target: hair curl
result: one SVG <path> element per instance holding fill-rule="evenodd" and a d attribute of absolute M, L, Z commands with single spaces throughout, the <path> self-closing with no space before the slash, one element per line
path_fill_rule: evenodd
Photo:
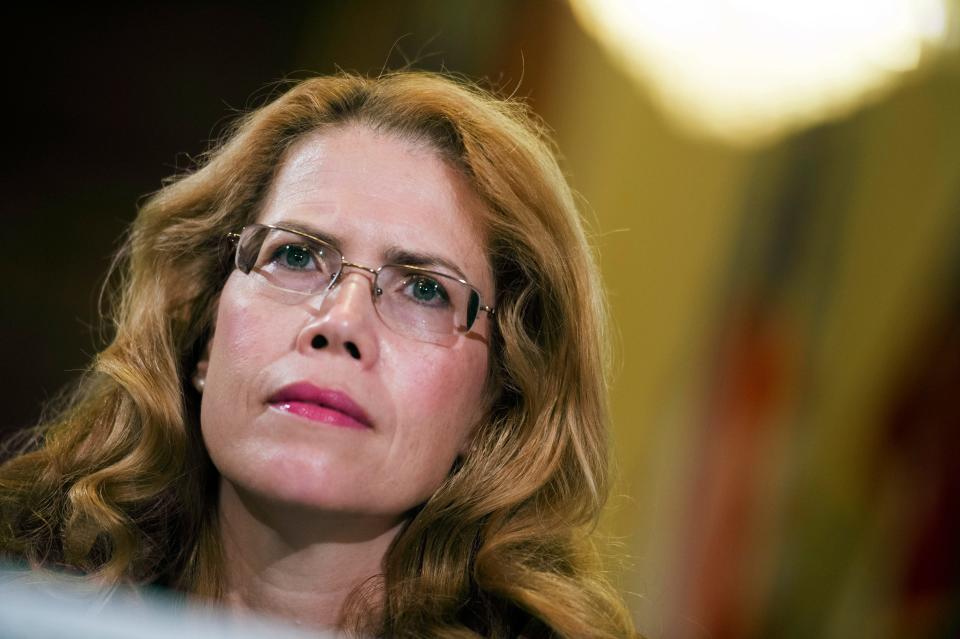
<path fill-rule="evenodd" d="M 348 74 L 304 80 L 267 105 L 240 118 L 193 172 L 175 178 L 143 204 L 120 253 L 118 292 L 111 317 L 115 334 L 53 419 L 37 428 L 34 443 L 0 467 L 0 551 L 34 565 L 69 567 L 107 583 L 158 583 L 214 600 L 222 593 L 222 572 L 216 513 L 216 474 L 199 435 L 199 397 L 188 381 L 212 328 L 217 299 L 230 268 L 221 239 L 252 220 L 290 145 L 310 131 L 351 123 L 428 143 L 463 174 L 486 206 L 479 215 L 498 290 L 496 331 L 491 344 L 490 409 L 461 465 L 409 521 L 387 552 L 378 586 L 381 609 L 371 616 L 370 592 L 360 587 L 346 606 L 352 629 L 392 637 L 632 637 L 632 624 L 622 601 L 604 578 L 591 537 L 607 492 L 607 354 L 605 297 L 577 209 L 542 124 L 519 102 L 502 99 L 464 82 L 422 72 L 398 72 L 374 79 Z"/>

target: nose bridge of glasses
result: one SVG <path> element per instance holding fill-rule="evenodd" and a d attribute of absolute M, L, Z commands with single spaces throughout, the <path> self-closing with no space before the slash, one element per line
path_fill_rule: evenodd
<path fill-rule="evenodd" d="M 350 274 L 354 274 L 367 280 L 369 286 L 371 291 L 376 295 L 376 289 L 375 289 L 378 272 L 378 270 L 362 265 L 345 260 L 342 260 L 340 269 L 337 275 L 331 284 L 331 288 L 343 283 Z"/>
<path fill-rule="evenodd" d="M 345 299 L 352 299 L 356 294 L 374 305 L 379 292 L 377 288 L 377 280 L 378 270 L 345 260 L 342 260 L 340 270 L 325 291 L 322 304 L 328 299 L 335 305 L 341 305 Z"/>
<path fill-rule="evenodd" d="M 322 291 L 312 304 L 316 311 L 324 315 L 332 313 L 338 316 L 344 313 L 352 315 L 363 314 L 375 311 L 370 307 L 375 305 L 373 297 L 373 276 L 365 271 L 360 271 L 343 269 L 332 283 Z"/>

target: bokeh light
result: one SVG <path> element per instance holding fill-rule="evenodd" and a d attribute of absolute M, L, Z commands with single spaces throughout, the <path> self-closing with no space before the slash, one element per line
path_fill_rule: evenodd
<path fill-rule="evenodd" d="M 573 0 L 574 10 L 586 28 L 600 40 L 629 73 L 646 85 L 667 114 L 686 128 L 740 144 L 764 143 L 799 128 L 846 113 L 865 99 L 877 97 L 906 73 L 918 68 L 948 42 L 949 7 L 941 0 L 728 0 L 721 2 L 706 0 Z"/>

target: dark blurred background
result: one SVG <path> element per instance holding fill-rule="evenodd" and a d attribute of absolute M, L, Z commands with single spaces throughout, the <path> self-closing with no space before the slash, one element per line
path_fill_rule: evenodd
<path fill-rule="evenodd" d="M 956 2 L 925 1 L 924 43 L 915 57 L 900 54 L 879 80 L 856 92 L 852 74 L 810 99 L 759 79 L 739 87 L 732 80 L 754 77 L 721 64 L 750 39 L 715 17 L 697 14 L 688 3 L 481 0 L 392 2 L 359 0 L 265 5 L 208 4 L 140 6 L 114 11 L 31 7 L 1 16 L 6 152 L 2 155 L 3 399 L 8 408 L 0 433 L 34 424 L 45 401 L 79 375 L 101 344 L 97 306 L 99 287 L 138 202 L 207 148 L 233 115 L 265 102 L 281 80 L 346 69 L 368 73 L 405 66 L 461 73 L 528 100 L 556 133 L 564 168 L 581 197 L 614 306 L 618 358 L 613 400 L 618 485 L 602 528 L 615 541 L 610 566 L 642 630 L 651 637 L 959 637 L 960 627 L 960 316 L 960 67 Z M 868 34 L 880 32 L 884 2 L 855 6 Z M 777 78 L 789 76 L 772 53 L 778 38 L 768 38 L 768 49 L 733 61 L 766 60 Z M 794 44 L 796 59 L 819 60 L 827 35 Z M 836 33 L 849 1 L 837 0 L 821 33 Z M 844 67 L 839 54 L 802 77 L 817 79 Z M 713 73 L 682 83 L 697 60 L 717 63 Z M 758 86 L 780 100 L 763 112 L 751 101 Z M 672 20 L 697 27 L 667 33 Z M 668 20 L 655 10 L 685 6 Z M 784 33 L 801 30 L 787 20 Z"/>

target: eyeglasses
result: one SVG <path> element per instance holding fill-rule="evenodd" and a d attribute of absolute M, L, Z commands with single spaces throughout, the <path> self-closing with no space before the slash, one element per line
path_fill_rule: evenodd
<path fill-rule="evenodd" d="M 495 312 L 494 308 L 482 304 L 479 291 L 463 279 L 415 266 L 399 264 L 387 264 L 375 269 L 347 261 L 337 249 L 324 240 L 299 230 L 278 225 L 255 224 L 244 227 L 239 233 L 230 233 L 226 236 L 237 245 L 235 260 L 236 268 L 248 275 L 254 275 L 273 288 L 307 296 L 326 294 L 336 285 L 346 267 L 359 269 L 374 275 L 372 292 L 375 306 L 383 322 L 394 331 L 421 341 L 442 344 L 450 344 L 458 334 L 467 332 L 474 324 L 481 310 L 491 317 Z"/>

